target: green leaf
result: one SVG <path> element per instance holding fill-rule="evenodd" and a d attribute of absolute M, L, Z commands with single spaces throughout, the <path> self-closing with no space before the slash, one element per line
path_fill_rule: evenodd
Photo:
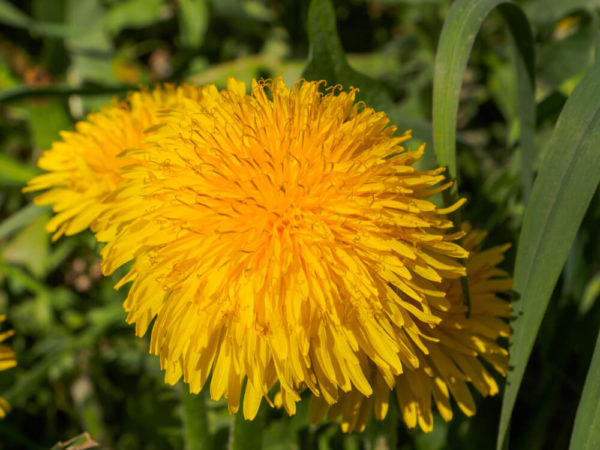
<path fill-rule="evenodd" d="M 63 130 L 69 130 L 73 128 L 71 117 L 65 103 L 62 99 L 47 99 L 41 102 L 30 102 L 28 109 L 29 115 L 29 125 L 32 133 L 33 141 L 36 147 L 44 150 L 49 149 L 52 143 L 60 138 L 59 132 Z"/>
<path fill-rule="evenodd" d="M 513 329 L 510 364 L 512 368 L 508 375 L 503 401 L 497 447 L 502 448 L 523 375 L 539 328 L 553 290 L 585 213 L 600 180 L 600 154 L 597 150 L 597 144 L 600 140 L 600 66 L 596 66 L 587 73 L 579 83 L 566 103 L 555 128 L 531 194 L 529 204 L 525 211 L 516 259 L 514 290 L 520 294 L 521 300 L 513 305 L 517 318 L 513 324 Z"/>
<path fill-rule="evenodd" d="M 9 236 L 13 233 L 25 227 L 42 214 L 49 212 L 50 208 L 48 207 L 30 204 L 18 211 L 0 223 L 0 240 L 1 240 Z"/>
<path fill-rule="evenodd" d="M 346 90 L 352 86 L 360 89 L 358 97 L 366 102 L 367 106 L 379 110 L 389 111 L 393 106 L 393 102 L 383 86 L 375 80 L 355 70 L 349 65 L 338 35 L 334 8 L 330 0 L 312 0 L 309 7 L 308 18 L 308 33 L 310 48 L 310 58 L 302 76 L 308 80 L 326 80 L 328 85 L 341 84 Z"/>
<path fill-rule="evenodd" d="M 69 36 L 65 43 L 66 47 L 70 50 L 76 52 L 81 51 L 103 53 L 111 52 L 113 46 L 106 29 L 106 10 L 104 4 L 99 0 L 67 0 L 65 7 L 65 23 L 72 28 L 77 27 L 82 31 L 76 36 Z"/>
<path fill-rule="evenodd" d="M 600 372 L 600 333 L 599 333 L 592 359 L 586 378 L 576 416 L 570 443 L 570 449 L 575 450 L 594 450 L 600 448 L 600 378 L 598 375 Z"/>
<path fill-rule="evenodd" d="M 11 186 L 21 186 L 27 183 L 32 178 L 39 174 L 40 172 L 37 168 L 27 165 L 16 160 L 8 155 L 0 153 L 0 186 L 6 187 Z"/>
<path fill-rule="evenodd" d="M 107 19 L 107 10 L 105 4 L 100 0 L 66 0 L 66 6 L 65 23 L 71 27 L 78 27 L 83 30 L 79 35 L 70 37 L 65 40 L 65 46 L 70 55 L 71 63 L 69 70 L 71 77 L 77 80 L 92 81 L 104 85 L 118 82 L 113 64 L 114 44 L 108 32 Z"/>
<path fill-rule="evenodd" d="M 523 157 L 523 189 L 526 197 L 531 183 L 534 151 L 533 139 L 535 119 L 533 53 L 533 42 L 528 21 L 519 7 L 504 0 L 459 0 L 454 3 L 447 16 L 442 30 L 436 55 L 433 88 L 433 142 L 439 165 L 448 167 L 450 179 L 457 179 L 456 152 L 456 126 L 460 92 L 468 59 L 477 33 L 488 14 L 497 6 L 510 32 L 516 61 L 521 142 Z"/>
<path fill-rule="evenodd" d="M 180 36 L 182 45 L 189 47 L 196 48 L 202 44 L 208 25 L 209 12 L 206 0 L 179 0 L 180 7 L 179 12 Z"/>
<path fill-rule="evenodd" d="M 142 28 L 155 22 L 160 18 L 161 10 L 165 4 L 163 0 L 122 0 L 114 4 L 107 12 L 106 17 L 106 28 L 111 34 L 116 35 L 122 30 L 126 28 Z"/>
<path fill-rule="evenodd" d="M 47 234 L 45 227 L 51 215 L 46 212 L 32 221 L 15 236 L 2 250 L 0 254 L 0 258 L 5 261 L 14 264 L 20 264 L 28 268 L 31 273 L 39 279 L 47 273 L 48 269 L 48 261 L 50 250 L 50 242 L 48 232 Z"/>

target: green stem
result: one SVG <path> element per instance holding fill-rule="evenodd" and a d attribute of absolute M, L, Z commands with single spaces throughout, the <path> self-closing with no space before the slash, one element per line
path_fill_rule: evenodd
<path fill-rule="evenodd" d="M 19 86 L 0 92 L 0 103 L 8 103 L 32 97 L 59 96 L 80 95 L 93 95 L 120 94 L 132 90 L 138 89 L 140 85 L 125 85 L 103 86 L 73 87 L 63 84 L 54 84 L 53 86 L 41 87 Z"/>
<path fill-rule="evenodd" d="M 266 413 L 267 407 L 263 404 L 259 409 L 256 417 L 251 421 L 244 419 L 242 410 L 238 411 L 234 417 L 232 434 L 233 438 L 230 442 L 229 446 L 230 450 L 260 450 L 262 447 L 262 434 L 266 421 Z"/>
<path fill-rule="evenodd" d="M 184 447 L 187 450 L 204 450 L 212 448 L 211 436 L 209 431 L 207 415 L 206 401 L 204 393 L 195 394 L 189 393 L 189 387 L 186 383 L 181 390 L 181 399 L 183 415 Z"/>

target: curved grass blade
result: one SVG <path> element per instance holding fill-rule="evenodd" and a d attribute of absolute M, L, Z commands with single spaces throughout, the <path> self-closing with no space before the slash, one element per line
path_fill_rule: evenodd
<path fill-rule="evenodd" d="M 598 375 L 600 372 L 600 333 L 599 333 L 591 363 L 587 373 L 586 379 L 577 411 L 574 427 L 571 438 L 570 449 L 575 450 L 592 450 L 600 448 L 600 406 L 600 379 Z"/>
<path fill-rule="evenodd" d="M 533 142 L 535 119 L 533 51 L 533 42 L 528 20 L 518 6 L 505 0 L 458 0 L 451 8 L 444 22 L 436 55 L 433 88 L 433 142 L 439 165 L 448 168 L 449 178 L 457 179 L 456 152 L 456 126 L 460 91 L 468 59 L 477 33 L 488 14 L 497 7 L 509 29 L 516 62 L 519 103 L 520 138 L 523 156 L 523 189 L 526 196 L 531 186 L 534 149 Z M 457 186 L 453 186 L 453 195 L 456 199 Z"/>
<path fill-rule="evenodd" d="M 510 364 L 512 368 L 508 375 L 503 401 L 497 445 L 500 450 L 505 440 L 510 420 L 523 375 L 539 328 L 550 298 L 582 220 L 600 180 L 600 153 L 597 148 L 600 141 L 600 64 L 588 71 L 568 99 L 555 127 L 545 158 L 542 162 L 525 213 L 516 259 L 514 290 L 520 294 L 522 300 L 514 305 L 516 316 L 513 329 Z"/>

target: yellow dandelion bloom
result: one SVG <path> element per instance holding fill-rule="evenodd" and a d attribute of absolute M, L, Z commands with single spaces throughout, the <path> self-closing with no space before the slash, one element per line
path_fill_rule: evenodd
<path fill-rule="evenodd" d="M 91 226 L 94 230 L 104 232 L 100 236 L 102 240 L 111 239 L 116 223 L 99 225 L 97 219 L 111 205 L 107 198 L 122 181 L 121 167 L 131 162 L 117 157 L 125 149 L 143 147 L 145 138 L 153 132 L 151 127 L 158 124 L 158 111 L 171 107 L 176 107 L 186 98 L 197 100 L 211 91 L 216 94 L 216 89 L 213 85 L 202 89 L 188 85 L 176 88 L 167 86 L 149 91 L 132 93 L 123 102 L 115 102 L 98 112 L 90 114 L 85 121 L 77 123 L 75 131 L 66 131 L 61 133 L 62 140 L 54 143 L 51 149 L 44 152 L 38 163 L 39 167 L 49 172 L 32 179 L 24 190 L 26 192 L 50 189 L 34 199 L 36 204 L 44 205 L 51 204 L 56 214 L 47 224 L 47 231 L 53 233 L 53 241 L 64 235 L 75 234 Z"/>
<path fill-rule="evenodd" d="M 14 330 L 10 330 L 0 333 L 0 371 L 6 370 L 16 366 L 17 364 L 15 354 L 12 348 L 2 342 L 14 335 Z M 10 405 L 4 398 L 0 397 L 0 418 L 4 418 L 10 410 Z M 6 320 L 6 315 L 0 315 L 0 323 Z"/>
<path fill-rule="evenodd" d="M 446 421 L 452 420 L 453 413 L 450 403 L 450 396 L 454 399 L 461 411 L 468 416 L 475 414 L 475 404 L 467 384 L 472 385 L 482 396 L 495 395 L 499 391 L 496 381 L 482 361 L 505 377 L 508 370 L 508 351 L 496 342 L 499 337 L 508 338 L 510 331 L 507 321 L 511 312 L 510 303 L 500 298 L 497 294 L 509 291 L 512 286 L 512 280 L 507 273 L 496 267 L 504 258 L 503 254 L 509 245 L 495 247 L 482 251 L 475 251 L 486 234 L 472 231 L 468 234 L 462 244 L 471 252 L 466 264 L 467 268 L 471 306 L 468 318 L 460 280 L 444 280 L 442 284 L 447 296 L 431 309 L 442 321 L 432 330 L 423 323 L 417 322 L 428 338 L 424 340 L 426 348 L 419 355 L 420 364 L 417 369 L 405 371 L 395 378 L 395 394 L 404 421 L 409 428 L 414 428 L 418 424 L 426 433 L 433 430 L 432 404 Z M 356 390 L 341 394 L 338 403 L 329 409 L 328 415 L 331 420 L 341 417 L 343 432 L 362 431 L 374 410 L 377 420 L 384 420 L 389 406 L 390 389 L 374 365 L 365 361 L 365 365 L 376 386 L 374 394 L 368 398 Z M 312 397 L 311 419 L 317 424 L 329 406 L 322 399 Z"/>
<path fill-rule="evenodd" d="M 463 234 L 447 232 L 454 225 L 445 215 L 461 205 L 442 210 L 426 199 L 450 185 L 443 183 L 443 170 L 419 171 L 412 167 L 425 150 L 407 152 L 401 145 L 410 135 L 397 136 L 386 115 L 355 101 L 355 92 L 319 91 L 322 83 L 302 82 L 289 89 L 279 77 L 271 82 L 254 82 L 248 95 L 244 83 L 229 79 L 227 89 L 200 101 L 186 101 L 161 117 L 162 126 L 140 147 L 121 152 L 122 159 L 135 162 L 120 167 L 124 180 L 110 196 L 115 205 L 125 205 L 130 219 L 123 221 L 122 210 L 108 208 L 103 215 L 105 222 L 122 221 L 117 234 L 103 250 L 103 269 L 106 274 L 133 259 L 131 271 L 117 286 L 133 281 L 125 306 L 138 335 L 143 335 L 154 318 L 150 352 L 159 355 L 169 384 L 183 377 L 193 393 L 200 391 L 211 373 L 210 392 L 213 399 L 227 398 L 230 411 L 237 412 L 245 381 L 244 417 L 254 418 L 261 401 L 278 382 L 285 410 L 292 415 L 301 390 L 307 388 L 330 404 L 337 402 L 341 392 L 355 389 L 367 396 L 373 393 L 373 384 L 364 368 L 368 361 L 390 383 L 401 373 L 420 364 L 418 349 L 440 319 L 434 310 L 446 304 L 440 282 L 466 273 L 458 259 L 469 253 L 453 241 Z"/>

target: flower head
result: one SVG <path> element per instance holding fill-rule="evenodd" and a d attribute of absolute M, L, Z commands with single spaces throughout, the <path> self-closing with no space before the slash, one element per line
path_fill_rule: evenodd
<path fill-rule="evenodd" d="M 498 394 L 497 383 L 483 361 L 504 377 L 508 373 L 508 352 L 496 342 L 499 337 L 508 338 L 510 330 L 507 320 L 511 312 L 510 303 L 502 299 L 497 295 L 511 290 L 512 280 L 507 273 L 496 267 L 504 258 L 503 253 L 510 245 L 500 246 L 481 251 L 477 249 L 486 233 L 471 231 L 463 241 L 463 246 L 471 252 L 466 264 L 468 277 L 471 310 L 468 315 L 460 279 L 444 280 L 441 285 L 447 294 L 445 300 L 432 307 L 435 315 L 442 320 L 433 330 L 423 323 L 415 321 L 427 337 L 424 341 L 425 347 L 419 354 L 419 368 L 407 370 L 395 378 L 395 394 L 404 421 L 409 428 L 413 428 L 418 424 L 426 433 L 433 430 L 432 402 L 446 422 L 452 419 L 453 414 L 449 397 L 454 399 L 461 411 L 468 416 L 475 414 L 475 404 L 467 384 L 472 385 L 483 396 Z M 363 430 L 373 410 L 378 421 L 386 417 L 389 404 L 390 389 L 374 365 L 370 362 L 367 367 L 377 387 L 372 397 L 367 397 L 355 390 L 341 394 L 337 404 L 329 408 L 329 419 L 334 419 L 341 416 L 343 431 Z M 313 422 L 319 422 L 328 405 L 320 399 L 313 397 L 311 414 Z"/>
<path fill-rule="evenodd" d="M 330 404 L 335 403 L 343 392 L 355 390 L 368 397 L 374 390 L 367 370 L 372 365 L 389 385 L 402 373 L 420 366 L 423 341 L 440 320 L 435 311 L 447 304 L 441 282 L 466 273 L 457 259 L 467 257 L 467 252 L 453 241 L 463 234 L 448 232 L 453 223 L 444 216 L 463 202 L 443 210 L 426 199 L 444 189 L 442 169 L 421 172 L 412 167 L 424 151 L 407 152 L 401 145 L 410 135 L 395 136 L 386 115 L 355 102 L 355 91 L 321 93 L 321 83 L 302 82 L 289 89 L 280 78 L 270 82 L 253 82 L 249 96 L 243 83 L 230 79 L 227 89 L 198 101 L 184 99 L 180 105 L 161 115 L 159 128 L 142 145 L 119 153 L 128 163 L 120 167 L 123 180 L 110 196 L 111 207 L 102 212 L 104 222 L 121 221 L 115 235 L 103 250 L 103 269 L 106 274 L 133 259 L 132 269 L 119 285 L 134 281 L 124 306 L 139 335 L 143 335 L 153 319 L 151 352 L 159 355 L 169 384 L 183 376 L 193 392 L 199 392 L 212 372 L 210 391 L 214 399 L 227 397 L 230 411 L 237 411 L 245 379 L 244 415 L 253 418 L 263 397 L 279 382 L 283 405 L 291 415 L 301 390 L 307 388 Z M 127 205 L 127 221 L 122 216 L 116 205 Z"/>
<path fill-rule="evenodd" d="M 0 371 L 6 370 L 16 366 L 17 364 L 15 354 L 11 347 L 5 344 L 1 344 L 4 341 L 15 334 L 13 330 L 9 330 L 1 333 L 0 334 Z M 0 397 L 0 418 L 4 418 L 10 410 L 10 405 L 4 398 Z M 0 315 L 0 323 L 6 320 L 6 315 Z"/>
<path fill-rule="evenodd" d="M 53 233 L 54 241 L 63 235 L 73 235 L 91 226 L 96 231 L 102 231 L 102 240 L 108 240 L 114 231 L 114 224 L 98 225 L 98 217 L 111 205 L 107 198 L 122 180 L 121 168 L 131 161 L 117 157 L 125 149 L 143 147 L 145 138 L 153 132 L 151 127 L 158 124 L 158 112 L 164 108 L 177 107 L 186 98 L 197 100 L 210 91 L 217 92 L 213 85 L 202 89 L 187 84 L 177 88 L 170 86 L 130 94 L 124 101 L 116 102 L 88 116 L 86 121 L 76 123 L 76 131 L 66 131 L 61 133 L 62 140 L 54 143 L 51 149 L 45 152 L 38 162 L 39 167 L 49 172 L 32 179 L 24 190 L 26 192 L 50 189 L 35 198 L 35 203 L 41 205 L 52 204 L 56 214 L 47 224 L 47 230 Z"/>

